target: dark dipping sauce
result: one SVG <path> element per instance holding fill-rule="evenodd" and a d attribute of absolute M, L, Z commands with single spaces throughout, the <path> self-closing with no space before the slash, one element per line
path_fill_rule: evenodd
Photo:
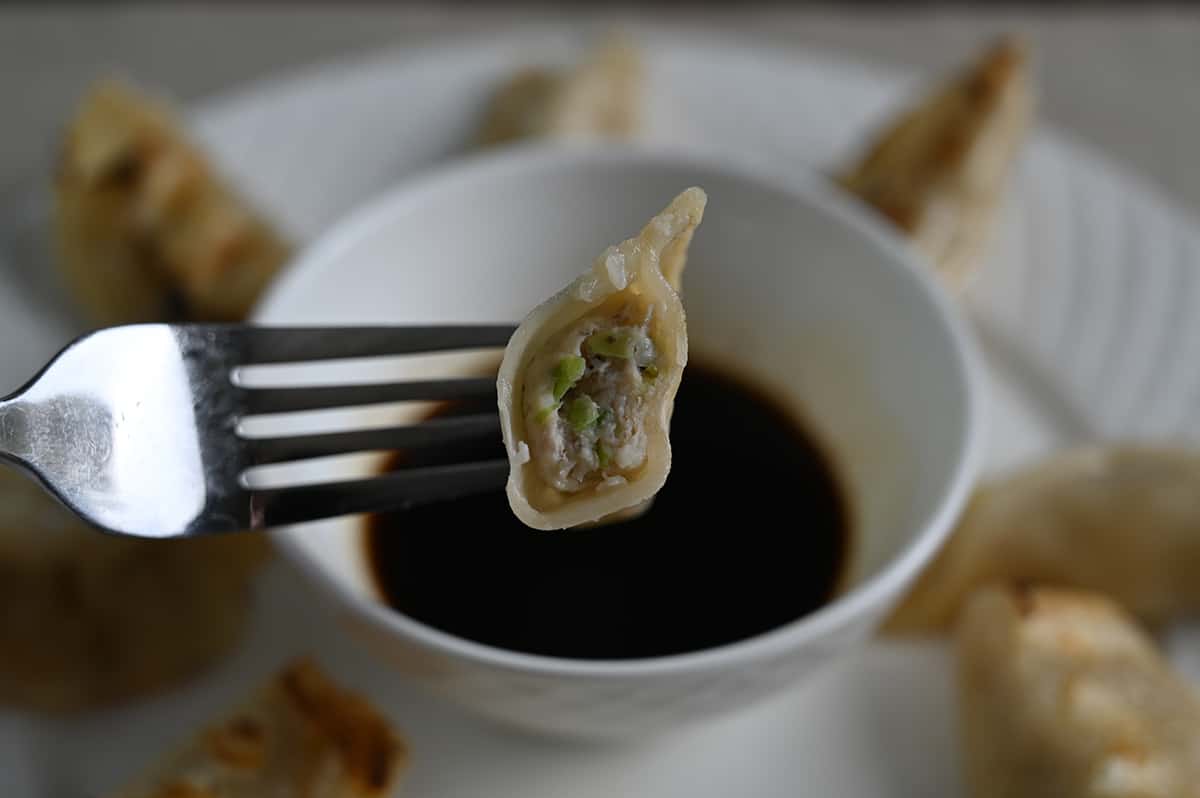
<path fill-rule="evenodd" d="M 633 659 L 686 653 L 743 640 L 792 622 L 830 601 L 848 560 L 849 520 L 843 496 L 828 460 L 790 413 L 760 392 L 702 366 L 689 365 L 677 397 L 671 428 L 674 465 L 649 511 L 637 519 L 601 527 L 542 532 L 526 527 L 513 515 L 503 491 L 372 517 L 368 527 L 369 558 L 381 593 L 392 607 L 418 621 L 462 638 L 523 653 L 578 659 Z M 503 443 L 497 442 L 398 454 L 394 466 L 504 458 Z M 435 416 L 496 409 L 493 402 L 445 404 Z"/>

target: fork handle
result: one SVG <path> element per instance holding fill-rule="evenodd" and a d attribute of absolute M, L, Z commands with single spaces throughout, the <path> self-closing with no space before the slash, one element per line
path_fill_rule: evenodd
<path fill-rule="evenodd" d="M 30 437 L 29 413 L 19 399 L 19 394 L 0 400 L 0 458 L 26 465 L 32 449 Z"/>
<path fill-rule="evenodd" d="M 82 397 L 54 396 L 41 401 L 33 401 L 18 393 L 0 401 L 0 458 L 10 462 L 54 482 L 56 492 L 67 495 L 90 484 L 108 462 L 112 447 L 110 415 L 103 407 Z"/>

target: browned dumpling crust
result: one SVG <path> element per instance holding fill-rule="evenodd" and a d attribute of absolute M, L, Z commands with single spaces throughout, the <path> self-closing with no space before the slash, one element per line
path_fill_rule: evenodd
<path fill-rule="evenodd" d="M 845 187 L 882 213 L 912 239 L 952 287 L 961 287 L 982 258 L 1017 154 L 1031 120 L 1033 103 L 1028 74 L 1026 47 L 1016 38 L 1006 38 L 993 46 L 963 74 L 946 83 L 884 129 L 862 158 L 837 178 Z"/>
<path fill-rule="evenodd" d="M 198 732 L 191 741 L 156 765 L 136 784 L 115 793 L 112 798 L 361 798 L 380 798 L 391 795 L 406 759 L 406 745 L 383 715 L 362 698 L 335 685 L 314 663 L 303 660 L 287 667 L 246 702 L 223 719 Z"/>
<path fill-rule="evenodd" d="M 65 135 L 55 184 L 56 196 L 55 234 L 60 264 L 78 301 L 96 321 L 107 324 L 160 320 L 235 321 L 245 318 L 269 281 L 290 255 L 290 247 L 262 217 L 221 180 L 203 153 L 190 141 L 168 105 L 112 79 L 97 84 L 83 100 Z"/>
<path fill-rule="evenodd" d="M 962 616 L 958 639 L 958 664 L 968 783 L 972 798 L 1197 798 L 1200 794 L 1200 700 L 1190 684 L 1174 672 L 1147 636 L 1118 605 L 1096 594 L 1043 588 L 987 588 L 973 595 Z"/>

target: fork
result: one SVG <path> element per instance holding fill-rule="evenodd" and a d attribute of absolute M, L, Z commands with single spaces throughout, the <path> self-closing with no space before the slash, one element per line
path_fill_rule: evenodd
<path fill-rule="evenodd" d="M 259 415 L 416 400 L 441 400 L 496 396 L 494 379 L 458 378 L 383 384 L 254 388 L 239 383 L 237 370 L 245 366 L 371 357 L 504 346 L 513 332 L 513 326 L 301 327 L 140 324 L 104 329 L 81 337 L 65 348 L 24 387 L 0 402 L 0 457 L 23 469 L 84 520 L 105 531 L 141 537 L 166 538 L 285 525 L 362 512 L 390 510 L 487 491 L 503 485 L 508 471 L 507 459 L 408 468 L 368 478 L 254 489 L 245 474 L 257 466 L 350 453 L 420 447 L 500 435 L 498 412 L 434 419 L 407 426 L 278 437 L 247 437 L 240 429 L 245 418 Z"/>

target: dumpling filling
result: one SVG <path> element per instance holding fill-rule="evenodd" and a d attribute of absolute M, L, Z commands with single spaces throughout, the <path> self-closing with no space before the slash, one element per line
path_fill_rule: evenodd
<path fill-rule="evenodd" d="M 640 313 L 628 305 L 614 315 L 590 316 L 568 330 L 532 364 L 524 393 L 526 422 L 532 457 L 544 482 L 563 492 L 575 492 L 598 483 L 619 484 L 646 461 L 647 437 L 644 418 L 653 399 L 658 375 L 657 350 L 650 334 L 652 308 Z"/>

